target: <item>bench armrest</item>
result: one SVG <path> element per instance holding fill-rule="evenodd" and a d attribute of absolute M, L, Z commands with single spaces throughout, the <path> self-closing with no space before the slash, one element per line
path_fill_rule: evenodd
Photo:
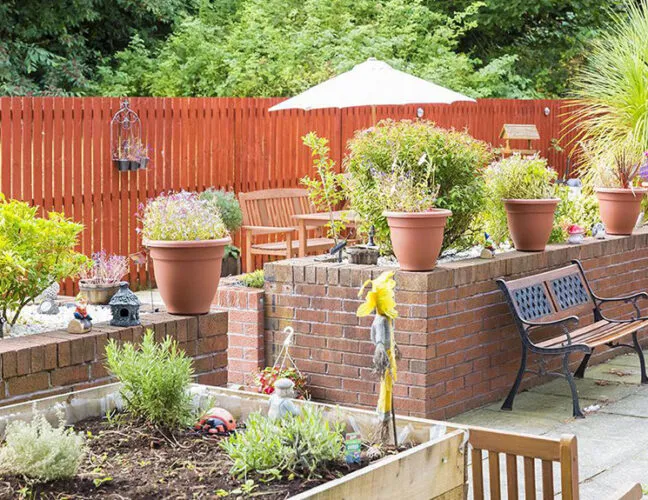
<path fill-rule="evenodd" d="M 636 292 L 636 293 L 624 296 L 607 298 L 601 297 L 594 295 L 597 302 L 596 309 L 601 318 L 612 323 L 632 323 L 638 321 L 648 320 L 648 316 L 642 316 L 640 306 L 636 303 L 640 299 L 648 300 L 648 292 Z M 635 311 L 636 315 L 635 317 L 623 319 L 616 319 L 607 317 L 601 309 L 602 304 L 611 302 L 622 302 L 631 303 Z"/>
<path fill-rule="evenodd" d="M 602 303 L 609 302 L 628 301 L 637 300 L 641 298 L 644 299 L 648 299 L 648 292 L 637 292 L 626 296 L 614 297 L 601 297 L 594 295 L 596 299 L 602 302 Z"/>
<path fill-rule="evenodd" d="M 260 234 L 272 234 L 291 233 L 296 230 L 296 228 L 290 227 L 283 227 L 261 226 L 243 226 L 242 230 L 249 233 L 253 235 Z"/>
<path fill-rule="evenodd" d="M 546 322 L 541 322 L 531 321 L 525 320 L 521 318 L 520 319 L 524 324 L 530 327 L 537 328 L 543 327 L 560 325 L 564 323 L 572 322 L 579 323 L 579 316 L 569 316 L 564 318 L 557 320 Z"/>

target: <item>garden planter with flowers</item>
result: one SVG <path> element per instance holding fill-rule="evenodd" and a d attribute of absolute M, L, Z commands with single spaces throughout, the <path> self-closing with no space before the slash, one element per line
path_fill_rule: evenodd
<path fill-rule="evenodd" d="M 538 157 L 523 157 L 515 155 L 495 163 L 488 168 L 486 173 L 487 199 L 491 205 L 489 213 L 491 225 L 499 227 L 488 227 L 489 231 L 495 234 L 497 240 L 502 241 L 506 236 L 505 231 L 501 229 L 503 220 L 502 206 L 504 208 L 508 231 L 517 251 L 543 251 L 550 238 L 554 225 L 555 212 L 560 200 L 556 195 L 556 187 L 554 183 L 558 174 L 547 166 L 546 160 Z"/>
<path fill-rule="evenodd" d="M 220 280 L 221 269 L 225 246 L 232 243 L 215 202 L 202 199 L 195 193 L 183 192 L 162 194 L 141 208 L 140 218 L 142 225 L 143 244 L 149 249 L 157 285 L 163 301 L 170 314 L 203 314 L 208 313 Z"/>
<path fill-rule="evenodd" d="M 118 291 L 122 277 L 128 273 L 128 261 L 126 257 L 115 255 L 108 255 L 103 250 L 92 255 L 92 267 L 87 271 L 82 273 L 79 283 L 79 290 L 87 297 L 89 304 L 102 305 L 107 305 L 114 294 Z"/>
<path fill-rule="evenodd" d="M 606 233 L 610 235 L 631 235 L 639 216 L 641 209 L 641 202 L 648 189 L 636 187 L 632 188 L 596 188 L 596 194 L 598 199 L 601 219 L 605 227 Z"/>

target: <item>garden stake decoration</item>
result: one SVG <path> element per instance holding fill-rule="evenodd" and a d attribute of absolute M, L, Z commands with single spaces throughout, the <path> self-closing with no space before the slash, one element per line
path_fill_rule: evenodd
<path fill-rule="evenodd" d="M 398 349 L 395 341 L 393 329 L 393 321 L 397 316 L 396 305 L 394 297 L 395 282 L 393 278 L 394 271 L 383 272 L 377 279 L 367 280 L 360 289 L 358 296 L 362 298 L 365 288 L 371 285 L 371 290 L 367 293 L 364 303 L 358 307 L 356 315 L 361 318 L 376 312 L 371 328 L 371 339 L 375 346 L 375 350 L 373 358 L 374 372 L 380 376 L 381 381 L 380 392 L 377 407 L 377 412 L 381 425 L 381 435 L 384 442 L 388 433 L 390 414 L 392 422 L 394 441 L 394 445 L 398 448 L 393 392 L 393 385 L 397 378 L 397 371 L 396 362 L 399 357 Z"/>

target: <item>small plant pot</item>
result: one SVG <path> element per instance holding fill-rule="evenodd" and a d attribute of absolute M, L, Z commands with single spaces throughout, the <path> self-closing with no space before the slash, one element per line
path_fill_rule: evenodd
<path fill-rule="evenodd" d="M 222 268 L 221 273 L 221 277 L 235 276 L 241 274 L 241 259 L 230 255 L 230 256 L 223 258 Z"/>
<path fill-rule="evenodd" d="M 599 208 L 601 219 L 605 227 L 605 232 L 609 235 L 631 235 L 636 224 L 641 210 L 641 202 L 648 189 L 644 188 L 622 189 L 624 188 L 597 188 L 596 193 L 599 203 Z"/>
<path fill-rule="evenodd" d="M 119 289 L 120 285 L 118 281 L 116 284 L 106 285 L 91 284 L 82 279 L 79 283 L 79 290 L 87 297 L 89 304 L 100 305 L 107 305 L 112 297 Z"/>
<path fill-rule="evenodd" d="M 220 280 L 225 246 L 232 242 L 229 237 L 223 239 L 195 241 L 145 241 L 144 245 L 150 249 L 150 254 L 153 264 L 155 278 L 160 294 L 168 312 L 172 314 L 191 315 L 208 314 Z"/>
<path fill-rule="evenodd" d="M 516 250 L 521 251 L 543 251 L 548 243 L 553 227 L 555 211 L 560 199 L 509 199 L 503 200 L 506 209 L 509 231 Z"/>
<path fill-rule="evenodd" d="M 147 166 L 150 160 L 147 156 L 146 158 L 141 158 L 139 164 L 139 169 L 142 170 L 146 170 L 147 168 Z"/>
<path fill-rule="evenodd" d="M 390 229 L 392 246 L 402 271 L 428 271 L 434 268 L 443 244 L 444 231 L 447 219 L 453 214 L 450 210 L 440 209 L 433 209 L 425 212 L 394 212 L 386 211 L 382 213 L 387 219 Z"/>
<path fill-rule="evenodd" d="M 379 256 L 379 252 L 377 248 L 368 247 L 359 245 L 347 248 L 346 250 L 351 264 L 366 265 L 377 265 L 378 260 Z"/>
<path fill-rule="evenodd" d="M 118 171 L 128 171 L 130 168 L 130 162 L 129 160 L 119 159 L 115 159 L 117 160 L 113 160 L 113 162 L 116 167 Z"/>
<path fill-rule="evenodd" d="M 138 161 L 129 161 L 129 170 L 131 171 L 135 171 L 139 170 L 140 166 L 140 162 Z"/>

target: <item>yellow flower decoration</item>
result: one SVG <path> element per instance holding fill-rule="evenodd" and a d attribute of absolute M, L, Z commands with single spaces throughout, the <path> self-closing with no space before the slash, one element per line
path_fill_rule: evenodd
<path fill-rule="evenodd" d="M 382 273 L 379 277 L 373 280 L 367 280 L 362 286 L 358 294 L 359 298 L 363 295 L 365 288 L 371 284 L 371 289 L 367 294 L 364 303 L 358 307 L 356 314 L 359 318 L 372 314 L 375 310 L 377 314 L 393 319 L 397 317 L 396 304 L 394 296 L 394 291 L 396 284 L 393 278 L 395 272 L 391 271 L 387 271 Z"/>

